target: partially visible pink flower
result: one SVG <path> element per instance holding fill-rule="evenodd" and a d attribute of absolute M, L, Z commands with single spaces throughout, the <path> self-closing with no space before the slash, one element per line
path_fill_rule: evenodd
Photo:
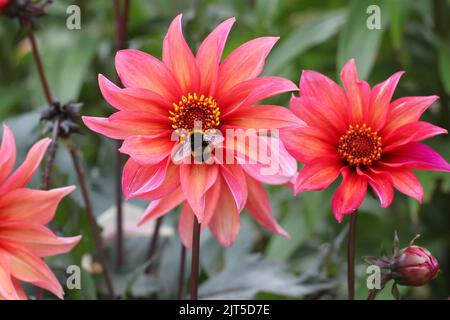
<path fill-rule="evenodd" d="M 390 265 L 390 269 L 392 277 L 397 284 L 411 286 L 421 286 L 433 280 L 438 274 L 440 269 L 439 264 L 435 257 L 425 248 L 415 245 L 411 245 L 401 250 L 394 256 L 393 261 Z"/>
<path fill-rule="evenodd" d="M 240 229 L 240 212 L 246 207 L 254 218 L 263 226 L 273 232 L 286 236 L 286 232 L 275 221 L 262 183 L 284 184 L 296 173 L 296 162 L 279 143 L 280 148 L 273 149 L 271 142 L 279 142 L 277 138 L 254 134 L 258 144 L 257 148 L 238 140 L 233 150 L 255 160 L 256 164 L 174 164 L 170 156 L 183 140 L 172 141 L 171 136 L 174 131 L 183 129 L 195 134 L 194 121 L 201 121 L 200 134 L 212 129 L 221 131 L 225 138 L 225 129 L 276 129 L 301 123 L 288 109 L 274 105 L 254 105 L 259 101 L 281 93 L 298 90 L 295 84 L 284 78 L 264 76 L 260 77 L 267 55 L 278 39 L 274 37 L 257 38 L 242 45 L 221 62 L 222 53 L 229 32 L 236 19 L 231 18 L 217 26 L 205 39 L 194 56 L 182 34 L 180 14 L 172 22 L 164 41 L 161 61 L 143 52 L 135 50 L 122 50 L 116 54 L 116 69 L 125 88 L 119 88 L 100 74 L 99 79 L 100 88 L 105 99 L 119 111 L 107 118 L 83 117 L 84 123 L 92 130 L 112 138 L 125 140 L 119 151 L 130 156 L 123 173 L 123 192 L 127 198 L 140 198 L 152 201 L 141 222 L 158 218 L 179 205 L 183 205 L 179 226 L 181 239 L 189 248 L 194 214 L 204 228 L 208 226 L 221 244 L 226 247 L 232 245 Z M 268 147 L 271 153 L 278 153 L 279 171 L 272 175 L 262 175 L 260 169 L 266 166 L 258 158 L 258 148 Z M 230 141 L 225 141 L 224 148 L 232 148 Z"/>
<path fill-rule="evenodd" d="M 8 127 L 4 124 L 2 143 L 0 149 L 0 299 L 26 299 L 27 297 L 22 288 L 20 282 L 27 282 L 47 290 L 62 299 L 64 292 L 56 277 L 45 263 L 42 258 L 68 252 L 78 243 L 81 237 L 62 238 L 58 237 L 49 229 L 45 227 L 53 218 L 58 204 L 62 198 L 74 190 L 73 186 L 45 191 L 30 189 L 26 187 L 39 165 L 50 142 L 48 138 L 38 141 L 30 150 L 24 162 L 11 175 L 16 159 L 16 149 L 14 137 Z"/>
<path fill-rule="evenodd" d="M 12 0 L 0 0 L 0 13 L 4 11 L 7 6 L 8 6 L 11 1 Z"/>
<path fill-rule="evenodd" d="M 382 207 L 388 207 L 392 202 L 395 189 L 422 202 L 423 189 L 412 170 L 427 170 L 450 171 L 450 166 L 442 157 L 431 148 L 419 141 L 448 132 L 444 129 L 419 120 L 422 114 L 438 97 L 405 97 L 391 101 L 394 91 L 403 72 L 397 72 L 385 81 L 371 88 L 367 82 L 358 79 L 356 66 L 354 60 L 350 60 L 343 68 L 340 76 L 346 92 L 336 83 L 322 74 L 312 71 L 303 71 L 300 82 L 300 97 L 291 98 L 290 108 L 308 127 L 283 129 L 281 137 L 287 149 L 296 159 L 305 164 L 299 174 L 294 187 L 296 193 L 308 190 L 322 190 L 326 188 L 342 174 L 343 180 L 332 198 L 332 210 L 337 220 L 342 221 L 344 215 L 349 214 L 360 208 L 369 185 L 378 196 Z"/>

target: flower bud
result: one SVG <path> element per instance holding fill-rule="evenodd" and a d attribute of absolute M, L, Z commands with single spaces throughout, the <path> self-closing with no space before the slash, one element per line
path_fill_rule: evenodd
<path fill-rule="evenodd" d="M 439 272 L 439 263 L 428 250 L 422 247 L 414 245 L 411 245 L 399 251 L 394 257 L 393 262 L 390 266 L 391 274 L 396 283 L 400 285 L 415 286 L 420 286 L 426 284 L 437 276 Z"/>

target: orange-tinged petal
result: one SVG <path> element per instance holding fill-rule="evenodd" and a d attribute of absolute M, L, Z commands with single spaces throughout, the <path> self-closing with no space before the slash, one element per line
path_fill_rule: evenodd
<path fill-rule="evenodd" d="M 16 148 L 14 136 L 9 128 L 3 123 L 3 136 L 1 145 L 0 150 L 0 183 L 10 174 L 14 166 L 16 158 Z"/>
<path fill-rule="evenodd" d="M 205 216 L 205 194 L 217 180 L 219 171 L 218 165 L 196 164 L 180 164 L 180 182 L 187 201 L 197 217 L 200 223 L 203 223 Z"/>
<path fill-rule="evenodd" d="M 341 185 L 338 187 L 333 196 L 331 206 L 332 204 L 332 210 L 337 221 L 342 222 L 344 215 L 352 213 L 358 209 L 362 203 L 366 194 L 367 188 L 367 178 L 358 174 L 347 167 L 342 170 L 343 179 Z"/>
<path fill-rule="evenodd" d="M 394 187 L 403 193 L 421 202 L 423 201 L 424 190 L 422 186 L 419 181 L 415 175 L 411 170 L 403 168 L 389 168 L 388 171 L 392 179 Z"/>
<path fill-rule="evenodd" d="M 338 177 L 343 166 L 342 161 L 337 157 L 332 157 L 318 158 L 307 163 L 305 165 L 300 171 L 296 181 L 295 182 L 294 191 L 297 195 L 299 192 L 317 190 L 322 190 L 328 187 Z"/>
<path fill-rule="evenodd" d="M 0 248 L 0 300 L 4 299 L 9 300 L 19 300 L 19 295 L 18 295 L 11 277 L 11 260 L 8 254 Z"/>
<path fill-rule="evenodd" d="M 220 176 L 219 180 L 222 186 L 219 199 L 218 202 L 221 205 L 218 205 L 208 225 L 212 233 L 223 247 L 230 247 L 234 243 L 240 229 L 240 215 L 232 194 L 229 188 L 223 187 L 226 183 Z"/>
<path fill-rule="evenodd" d="M 357 169 L 358 174 L 366 177 L 369 184 L 378 196 L 382 208 L 386 208 L 392 203 L 394 195 L 393 183 L 390 174 L 386 172 L 376 172 L 370 169 L 370 168 L 366 170 L 358 168 Z"/>
<path fill-rule="evenodd" d="M 196 57 L 197 66 L 200 71 L 200 87 L 199 91 L 207 96 L 214 96 L 215 91 L 217 84 L 219 66 L 223 50 L 229 33 L 235 21 L 235 18 L 230 18 L 220 24 L 208 35 L 199 47 Z"/>
<path fill-rule="evenodd" d="M 180 13 L 172 22 L 169 27 L 169 29 L 164 39 L 163 48 L 163 62 L 175 76 L 182 90 L 183 94 L 187 94 L 189 92 L 198 92 L 200 81 L 200 76 L 194 55 L 186 42 L 182 33 L 182 16 Z M 214 59 L 214 57 L 210 57 L 210 59 Z"/>
<path fill-rule="evenodd" d="M 246 207 L 252 217 L 260 224 L 267 229 L 272 232 L 288 238 L 289 234 L 278 224 L 273 215 L 270 205 L 269 199 L 266 191 L 261 183 L 247 175 L 246 177 L 248 189 L 248 197 Z"/>
<path fill-rule="evenodd" d="M 51 141 L 49 138 L 44 138 L 33 145 L 29 151 L 27 155 L 25 160 L 13 174 L 1 185 L 0 190 L 0 195 L 7 191 L 26 186 L 31 179 L 38 167 Z"/>
<path fill-rule="evenodd" d="M 244 172 L 240 166 L 236 164 L 234 165 L 229 165 L 225 164 L 220 166 L 220 172 L 226 184 L 221 187 L 227 187 L 230 189 L 239 212 L 241 212 L 245 205 L 247 200 L 247 187 L 246 178 Z"/>
<path fill-rule="evenodd" d="M 255 78 L 263 71 L 265 60 L 270 51 L 279 38 L 277 37 L 263 37 L 254 39 L 242 45 L 231 53 L 221 64 L 219 70 L 219 77 L 217 91 L 217 96 L 221 96 L 234 86 L 244 81 Z"/>
<path fill-rule="evenodd" d="M 167 130 L 167 131 L 157 135 L 147 136 L 143 135 L 126 137 L 119 151 L 128 155 L 136 161 L 142 164 L 155 164 L 160 162 L 168 156 L 169 156 L 173 147 L 175 142 L 170 140 L 172 130 Z"/>
<path fill-rule="evenodd" d="M 153 189 L 149 190 L 144 185 L 141 189 L 137 190 L 130 195 L 131 199 L 135 197 L 146 200 L 150 200 L 150 201 L 161 198 L 166 196 L 173 192 L 180 186 L 179 172 L 180 170 L 179 165 L 175 165 L 169 157 L 168 162 L 169 162 L 165 173 L 164 181 L 157 187 Z"/>
<path fill-rule="evenodd" d="M 49 190 L 48 191 L 40 190 L 24 189 L 20 188 L 7 193 L 1 197 L 0 206 L 0 220 L 5 221 L 32 221 L 36 223 L 46 224 L 50 222 L 53 218 L 57 207 L 62 198 L 72 192 L 76 188 L 73 186 Z"/>
<path fill-rule="evenodd" d="M 344 66 L 341 72 L 341 79 L 346 91 L 347 95 L 351 108 L 347 108 L 348 117 L 350 124 L 359 124 L 363 123 L 365 119 L 366 109 L 367 106 L 364 104 L 365 98 L 363 95 L 363 91 L 367 91 L 362 87 L 365 86 L 360 80 L 359 82 L 356 65 L 354 59 L 350 59 Z"/>
<path fill-rule="evenodd" d="M 152 201 L 145 211 L 141 219 L 138 224 L 139 226 L 143 224 L 148 221 L 156 219 L 162 216 L 176 207 L 184 201 L 185 197 L 183 192 L 180 187 L 170 194 L 163 198 L 156 200 Z"/>
<path fill-rule="evenodd" d="M 159 95 L 172 102 L 176 101 L 180 98 L 182 93 L 181 88 L 169 69 L 161 61 L 146 53 L 137 50 L 127 49 L 125 50 L 117 51 L 115 62 L 117 71 L 122 82 L 126 87 L 137 88 L 144 88 L 150 90 Z"/>
<path fill-rule="evenodd" d="M 194 213 L 188 203 L 185 203 L 182 209 L 181 214 L 179 219 L 178 228 L 179 236 L 182 243 L 187 249 L 191 250 L 192 248 L 193 232 L 193 228 L 195 216 Z"/>

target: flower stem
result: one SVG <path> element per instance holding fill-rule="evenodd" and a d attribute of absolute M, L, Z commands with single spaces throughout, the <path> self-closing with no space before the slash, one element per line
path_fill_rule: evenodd
<path fill-rule="evenodd" d="M 194 217 L 193 231 L 192 244 L 192 250 L 191 273 L 190 286 L 191 296 L 191 300 L 198 300 L 198 288 L 199 268 L 200 246 L 200 225 L 198 221 L 197 217 Z"/>
<path fill-rule="evenodd" d="M 159 239 L 159 235 L 161 226 L 162 226 L 163 219 L 161 216 L 160 218 L 156 220 L 155 226 L 154 228 L 152 237 L 150 242 L 149 249 L 147 255 L 147 260 L 151 259 L 154 255 L 156 251 Z M 151 271 L 150 270 L 150 266 L 149 266 L 146 271 L 147 272 Z"/>
<path fill-rule="evenodd" d="M 123 226 L 123 202 L 121 185 L 122 181 L 122 158 L 120 153 L 118 150 L 121 146 L 120 142 L 117 142 L 115 161 L 115 194 L 117 213 L 116 219 L 117 235 L 117 244 L 116 242 L 117 250 L 117 267 L 120 268 L 124 263 Z M 128 21 L 130 0 L 124 0 L 124 8 L 122 13 L 120 0 L 114 0 L 115 21 L 116 27 L 116 44 L 117 50 L 123 49 L 125 47 L 125 43 L 128 26 Z M 119 83 L 120 79 L 118 79 Z"/>
<path fill-rule="evenodd" d="M 367 298 L 367 300 L 375 300 L 377 295 L 379 291 L 378 289 L 372 289 L 372 291 L 371 289 Z"/>
<path fill-rule="evenodd" d="M 347 251 L 348 257 L 348 268 L 347 272 L 348 292 L 348 300 L 354 300 L 355 284 L 355 249 L 356 231 L 357 215 L 357 211 L 356 211 L 350 215 L 350 221 L 348 240 L 348 247 Z"/>
<path fill-rule="evenodd" d="M 103 273 L 109 294 L 111 299 L 115 299 L 115 295 L 112 280 L 107 261 L 105 253 L 104 246 L 97 223 L 96 219 L 93 212 L 92 205 L 88 191 L 84 173 L 83 169 L 81 166 L 79 157 L 77 151 L 71 142 L 67 140 L 67 146 L 73 162 L 78 178 L 81 190 L 82 195 L 84 202 L 89 224 L 93 235 L 96 247 L 103 270 Z"/>
<path fill-rule="evenodd" d="M 177 298 L 178 300 L 182 300 L 184 295 L 184 291 L 185 271 L 186 250 L 185 246 L 182 243 L 181 248 L 180 258 L 179 267 L 179 272 L 178 287 Z"/>
<path fill-rule="evenodd" d="M 53 126 L 51 142 L 48 150 L 47 161 L 44 169 L 43 178 L 43 188 L 44 190 L 48 190 L 50 186 L 51 180 L 51 173 L 55 159 L 57 147 L 57 142 L 59 134 L 59 126 L 60 122 L 59 118 L 55 118 L 53 122 Z"/>

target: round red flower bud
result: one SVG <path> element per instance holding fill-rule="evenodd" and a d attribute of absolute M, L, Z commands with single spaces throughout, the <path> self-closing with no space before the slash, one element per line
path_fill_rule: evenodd
<path fill-rule="evenodd" d="M 420 246 L 412 245 L 401 250 L 394 256 L 394 261 L 390 266 L 392 276 L 396 283 L 400 285 L 415 286 L 420 286 L 429 282 L 437 276 L 439 272 L 439 264 L 435 257 L 426 249 Z"/>
<path fill-rule="evenodd" d="M 8 6 L 11 1 L 12 0 L 0 0 L 0 13 L 4 11 L 7 6 Z"/>

